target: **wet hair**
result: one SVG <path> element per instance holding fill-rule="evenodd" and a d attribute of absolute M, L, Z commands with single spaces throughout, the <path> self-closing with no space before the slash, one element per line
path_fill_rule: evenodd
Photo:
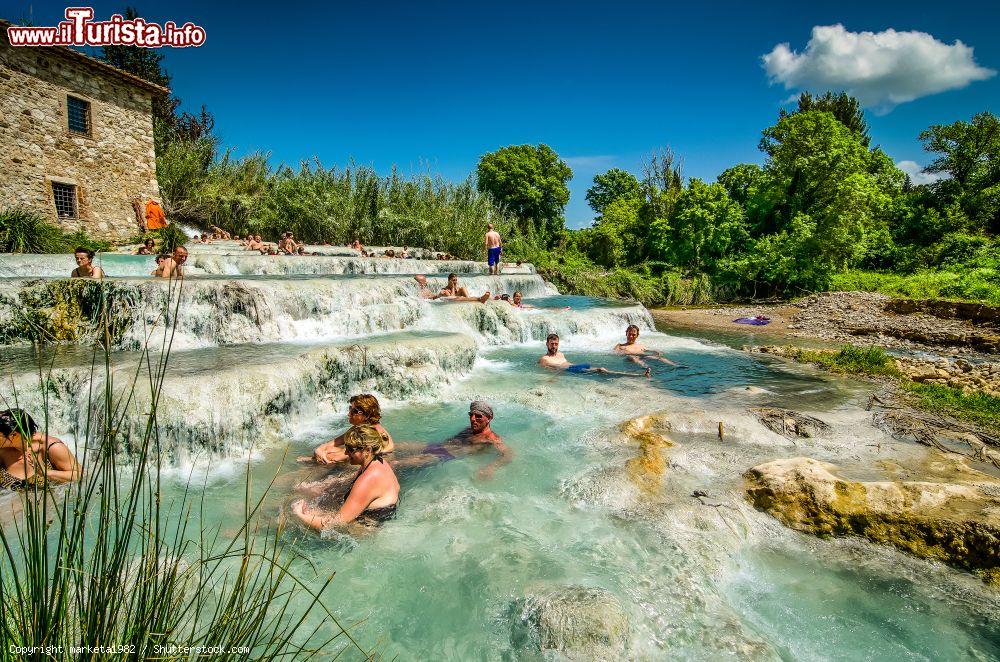
<path fill-rule="evenodd" d="M 631 324 L 627 326 L 626 331 L 626 335 L 630 330 L 634 329 L 638 334 L 640 330 L 638 326 L 634 324 Z"/>
<path fill-rule="evenodd" d="M 510 295 L 505 293 L 504 293 L 500 295 L 500 299 L 505 301 L 509 301 L 510 299 Z"/>
<path fill-rule="evenodd" d="M 38 425 L 30 415 L 22 409 L 8 409 L 0 412 L 0 435 L 7 436 L 15 432 L 19 432 L 24 436 L 31 437 L 38 429 Z"/>
<path fill-rule="evenodd" d="M 93 260 L 95 253 L 94 251 L 88 248 L 84 247 L 78 247 L 74 250 L 74 254 L 83 253 L 87 255 L 89 260 Z"/>
<path fill-rule="evenodd" d="M 448 275 L 448 279 L 449 281 L 454 278 L 455 279 L 459 278 L 457 277 L 459 276 L 455 273 L 451 273 Z"/>
<path fill-rule="evenodd" d="M 558 334 L 552 333 L 547 336 L 546 341 L 547 342 L 551 341 L 552 340 L 558 340 L 559 338 Z"/>
<path fill-rule="evenodd" d="M 356 408 L 361 411 L 369 425 L 374 425 L 380 422 L 381 416 L 380 405 L 376 397 L 371 394 L 360 394 L 350 398 L 349 403 L 351 407 Z"/>
<path fill-rule="evenodd" d="M 171 256 L 168 254 L 160 254 L 155 257 L 155 262 L 158 263 L 166 259 Z"/>
<path fill-rule="evenodd" d="M 518 290 L 514 292 L 513 296 L 519 296 L 519 295 L 523 297 L 523 296 L 522 292 Z"/>
<path fill-rule="evenodd" d="M 344 443 L 345 451 L 358 450 L 369 451 L 376 455 L 380 453 L 385 444 L 385 440 L 383 436 L 373 425 L 367 424 L 352 427 L 344 433 Z"/>

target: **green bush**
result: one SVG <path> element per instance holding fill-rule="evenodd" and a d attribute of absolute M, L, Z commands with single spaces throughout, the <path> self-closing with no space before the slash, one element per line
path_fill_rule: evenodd
<path fill-rule="evenodd" d="M 890 355 L 883 348 L 875 346 L 861 347 L 847 344 L 838 351 L 801 349 L 788 347 L 789 357 L 800 362 L 813 363 L 833 372 L 856 375 L 873 376 L 892 376 L 897 377 L 901 374 Z"/>
<path fill-rule="evenodd" d="M 980 391 L 966 393 L 959 389 L 941 385 L 919 383 L 908 381 L 903 385 L 914 399 L 916 405 L 923 409 L 947 414 L 985 426 L 995 430 L 1000 430 L 1000 398 Z"/>
<path fill-rule="evenodd" d="M 511 237 L 515 226 L 513 217 L 476 188 L 471 179 L 457 184 L 426 174 L 404 176 L 394 169 L 388 176 L 379 176 L 372 168 L 352 165 L 344 169 L 328 168 L 317 162 L 301 164 L 298 169 L 284 167 L 272 172 L 264 155 L 256 154 L 237 160 L 228 153 L 205 164 L 214 152 L 214 144 L 204 141 L 176 143 L 157 158 L 157 168 L 171 220 L 183 220 L 204 228 L 216 225 L 238 234 L 256 233 L 273 242 L 285 231 L 291 231 L 301 240 L 313 243 L 345 244 L 357 239 L 366 245 L 424 246 L 470 259 L 484 259 L 483 236 L 490 221 L 504 237 Z"/>
<path fill-rule="evenodd" d="M 36 212 L 22 208 L 0 209 L 0 252 L 13 253 L 62 253 L 71 252 L 78 247 L 85 247 L 96 251 L 107 250 L 111 245 L 107 242 L 93 240 L 81 231 L 67 233 L 47 222 L 44 217 Z"/>

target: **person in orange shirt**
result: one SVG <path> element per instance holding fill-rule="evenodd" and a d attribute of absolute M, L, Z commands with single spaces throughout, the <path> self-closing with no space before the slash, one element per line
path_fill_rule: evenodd
<path fill-rule="evenodd" d="M 145 214 L 147 229 L 152 230 L 166 228 L 167 222 L 162 207 L 155 200 L 149 200 L 146 205 L 146 214 Z"/>

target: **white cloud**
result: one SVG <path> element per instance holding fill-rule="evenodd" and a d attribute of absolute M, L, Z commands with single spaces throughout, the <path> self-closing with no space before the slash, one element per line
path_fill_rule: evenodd
<path fill-rule="evenodd" d="M 909 175 L 912 183 L 918 185 L 930 184 L 945 178 L 945 175 L 938 173 L 927 173 L 923 172 L 923 167 L 911 160 L 904 160 L 896 163 L 896 167 Z"/>
<path fill-rule="evenodd" d="M 880 32 L 849 32 L 841 24 L 829 26 L 815 26 L 804 51 L 795 53 L 787 42 L 775 46 L 771 52 L 762 57 L 764 67 L 773 83 L 782 83 L 786 89 L 808 90 L 817 93 L 842 90 L 857 97 L 863 106 L 885 113 L 897 105 L 925 96 L 966 86 L 972 82 L 987 79 L 995 75 L 997 71 L 979 66 L 974 60 L 972 48 L 957 40 L 951 45 L 941 42 L 929 34 L 917 31 L 901 32 L 891 29 Z"/>

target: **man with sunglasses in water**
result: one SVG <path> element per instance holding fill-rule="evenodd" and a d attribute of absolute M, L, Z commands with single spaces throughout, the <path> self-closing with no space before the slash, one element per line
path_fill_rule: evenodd
<path fill-rule="evenodd" d="M 491 428 L 491 424 L 494 415 L 491 407 L 486 401 L 478 400 L 470 403 L 469 416 L 470 426 L 445 442 L 429 444 L 418 454 L 402 460 L 400 465 L 414 467 L 449 461 L 477 450 L 482 450 L 491 445 L 499 454 L 498 458 L 479 470 L 478 475 L 479 479 L 491 479 L 497 468 L 509 463 L 513 458 L 513 452 Z"/>
<path fill-rule="evenodd" d="M 492 478 L 496 469 L 510 462 L 513 458 L 513 453 L 503 442 L 500 436 L 491 429 L 491 423 L 494 415 L 491 407 L 486 401 L 479 400 L 471 402 L 469 411 L 470 429 L 456 436 L 456 441 L 474 446 L 491 445 L 499 454 L 498 458 L 478 471 L 478 477 L 482 479 Z"/>

